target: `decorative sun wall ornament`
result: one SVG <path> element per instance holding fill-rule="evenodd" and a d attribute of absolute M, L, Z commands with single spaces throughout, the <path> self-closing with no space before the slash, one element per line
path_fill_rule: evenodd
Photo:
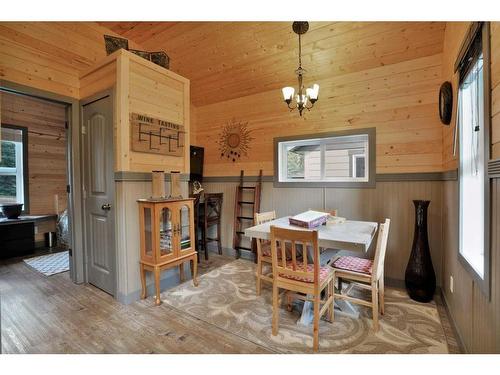
<path fill-rule="evenodd" d="M 237 121 L 233 119 L 225 125 L 220 136 L 218 141 L 220 153 L 220 157 L 235 162 L 243 155 L 247 156 L 250 146 L 250 141 L 254 139 L 250 135 L 251 131 L 247 127 L 248 122 L 244 123 Z"/>

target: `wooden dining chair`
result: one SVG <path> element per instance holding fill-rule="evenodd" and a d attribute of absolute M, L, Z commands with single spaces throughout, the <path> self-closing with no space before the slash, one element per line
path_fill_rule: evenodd
<path fill-rule="evenodd" d="M 335 297 L 372 308 L 373 322 L 373 328 L 376 332 L 379 326 L 378 321 L 379 308 L 381 314 L 384 315 L 384 263 L 387 245 L 390 223 L 390 219 L 386 219 L 384 223 L 379 225 L 377 242 L 374 259 L 373 260 L 349 256 L 342 256 L 334 260 L 332 264 L 336 278 L 351 282 L 344 292 L 339 287 L 339 292 L 335 293 Z M 355 286 L 371 290 L 371 302 L 351 296 L 349 294 Z"/>
<path fill-rule="evenodd" d="M 272 268 L 271 246 L 271 242 L 268 240 L 264 240 L 256 239 L 257 255 L 256 283 L 257 295 L 261 294 L 261 286 L 262 281 L 264 281 L 272 283 L 273 281 L 272 274 L 264 274 L 263 271 L 264 265 L 268 265 Z M 259 225 L 276 219 L 276 211 L 270 211 L 268 212 L 256 213 L 254 216 L 254 224 Z"/>
<path fill-rule="evenodd" d="M 327 210 L 323 209 L 309 209 L 315 211 L 328 213 L 332 216 L 338 216 L 338 209 Z"/>
<path fill-rule="evenodd" d="M 317 231 L 287 229 L 271 226 L 271 251 L 273 271 L 273 303 L 272 334 L 277 336 L 279 324 L 279 295 L 280 289 L 286 290 L 290 306 L 290 299 L 300 299 L 313 302 L 313 350 L 317 352 L 319 345 L 319 319 L 327 311 L 329 320 L 333 322 L 334 306 L 334 273 L 332 268 L 328 266 L 321 267 Z M 302 255 L 302 261 L 298 259 L 297 244 L 301 244 L 301 249 L 310 249 L 313 254 L 313 263 L 308 263 L 308 256 Z M 291 259 L 287 261 L 286 248 L 286 243 L 290 243 Z M 325 299 L 321 300 L 321 294 L 326 288 Z"/>

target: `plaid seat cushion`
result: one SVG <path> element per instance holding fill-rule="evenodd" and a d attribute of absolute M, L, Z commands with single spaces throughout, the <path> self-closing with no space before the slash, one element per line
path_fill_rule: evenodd
<path fill-rule="evenodd" d="M 267 257 L 271 257 L 271 241 L 267 240 L 262 240 L 261 243 L 261 251 L 263 256 Z"/>
<path fill-rule="evenodd" d="M 324 281 L 332 272 L 332 269 L 328 266 L 321 266 L 319 272 L 319 277 L 320 283 Z M 299 276 L 291 275 L 287 275 L 280 273 L 280 276 L 286 278 L 304 282 L 312 283 L 315 281 L 311 278 L 308 278 Z M 302 262 L 296 262 L 296 271 L 304 271 L 304 266 Z M 307 264 L 307 272 L 314 272 L 314 264 Z M 293 261 L 287 261 L 287 268 L 293 269 Z"/>
<path fill-rule="evenodd" d="M 352 256 L 342 256 L 335 260 L 332 266 L 335 268 L 371 275 L 372 271 L 373 261 L 369 259 L 360 258 Z"/>

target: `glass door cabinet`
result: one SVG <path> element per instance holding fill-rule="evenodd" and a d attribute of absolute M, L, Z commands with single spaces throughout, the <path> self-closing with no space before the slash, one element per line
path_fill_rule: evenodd
<path fill-rule="evenodd" d="M 184 270 L 184 263 L 190 261 L 194 286 L 197 286 L 197 253 L 195 247 L 195 238 L 193 198 L 184 199 L 138 199 L 139 209 L 140 235 L 140 269 L 142 289 L 141 299 L 147 297 L 147 289 L 145 272 L 149 271 L 154 274 L 155 290 L 155 304 L 160 305 L 160 275 L 162 270 L 179 266 L 180 281 L 183 282 Z"/>

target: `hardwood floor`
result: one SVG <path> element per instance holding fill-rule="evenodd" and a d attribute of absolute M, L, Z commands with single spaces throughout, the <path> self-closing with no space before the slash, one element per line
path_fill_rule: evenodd
<path fill-rule="evenodd" d="M 270 353 L 270 349 L 259 345 L 244 338 L 202 321 L 193 316 L 179 315 L 179 311 L 165 304 L 156 307 L 152 297 L 129 305 L 123 305 L 104 292 L 88 284 L 78 285 L 71 282 L 68 272 L 48 277 L 42 275 L 25 265 L 20 258 L 6 262 L 0 262 L 0 305 L 1 353 Z M 460 353 L 460 349 L 440 298 L 436 300 L 446 336 L 450 353 Z M 202 261 L 199 266 L 199 274 L 201 275 L 234 260 L 234 257 L 226 257 L 211 253 L 209 262 Z"/>
<path fill-rule="evenodd" d="M 68 272 L 48 277 L 44 276 L 29 268 L 21 261 L 0 264 L 1 343 L 2 353 L 268 353 L 269 350 L 190 316 L 179 316 L 177 311 L 163 304 L 157 308 L 151 298 L 128 305 L 120 304 L 107 294 L 89 284 L 77 285 L 71 282 Z M 211 254 L 209 263 L 202 262 L 199 268 L 200 275 L 234 259 Z"/>

